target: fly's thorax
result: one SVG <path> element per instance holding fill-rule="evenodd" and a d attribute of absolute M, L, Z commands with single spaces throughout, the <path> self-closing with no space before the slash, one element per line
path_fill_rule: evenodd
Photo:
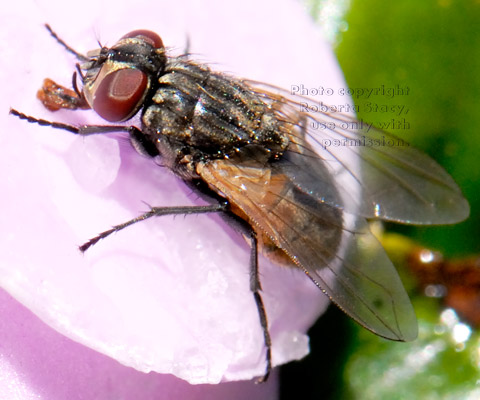
<path fill-rule="evenodd" d="M 188 156 L 194 162 L 235 157 L 241 153 L 245 147 L 254 145 L 263 147 L 272 160 L 279 157 L 287 148 L 289 141 L 286 127 L 282 126 L 283 122 L 278 118 L 276 112 L 245 84 L 226 75 L 213 72 L 204 65 L 199 65 L 184 58 L 169 58 L 164 73 L 158 78 L 158 86 L 149 104 L 145 107 L 142 119 L 142 130 L 157 141 L 160 154 L 165 157 L 165 152 L 170 156 L 175 155 L 177 162 Z"/>

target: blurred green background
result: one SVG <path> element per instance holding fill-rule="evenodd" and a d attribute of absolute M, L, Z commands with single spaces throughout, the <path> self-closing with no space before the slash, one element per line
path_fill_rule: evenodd
<path fill-rule="evenodd" d="M 431 227 L 411 227 L 389 224 L 386 230 L 393 230 L 421 245 L 441 252 L 448 258 L 480 254 L 480 167 L 480 77 L 480 0 L 401 0 L 394 2 L 379 0 L 312 0 L 305 2 L 320 25 L 333 20 L 335 49 L 349 88 L 409 87 L 408 95 L 389 98 L 383 95 L 354 99 L 359 109 L 358 117 L 379 124 L 395 121 L 405 122 L 401 128 L 387 130 L 426 152 L 439 162 L 454 178 L 471 204 L 471 216 L 467 221 L 453 226 Z M 480 399 L 480 338 L 477 332 L 443 310 L 440 300 L 426 297 L 412 289 L 411 296 L 419 319 L 420 333 L 418 340 L 409 344 L 388 342 L 360 329 L 333 306 L 310 331 L 312 354 L 302 362 L 288 364 L 282 371 L 281 399 L 462 399 Z M 367 103 L 389 106 L 404 106 L 408 114 L 372 112 Z M 459 342 L 457 332 L 464 332 L 464 340 Z M 340 6 L 341 13 L 333 12 L 335 4 Z M 400 262 L 399 269 L 402 276 L 406 275 Z"/>

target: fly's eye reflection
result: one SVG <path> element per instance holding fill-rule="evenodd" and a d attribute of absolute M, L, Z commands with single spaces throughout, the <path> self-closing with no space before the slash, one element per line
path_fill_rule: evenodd
<path fill-rule="evenodd" d="M 379 336 L 398 341 L 414 340 L 417 335 L 417 322 L 412 306 L 395 269 L 382 248 L 369 230 L 366 219 L 371 218 L 413 224 L 450 224 L 468 217 L 469 206 L 452 178 L 428 156 L 408 146 L 382 146 L 385 140 L 397 140 L 386 133 L 372 128 L 362 129 L 353 118 L 340 114 L 302 112 L 300 104 L 311 100 L 267 84 L 231 77 L 185 56 L 168 56 L 160 36 L 144 29 L 130 32 L 110 48 L 102 48 L 87 57 L 69 47 L 47 26 L 51 34 L 81 62 L 70 90 L 47 79 L 39 94 L 40 99 L 49 110 L 90 108 L 106 120 L 112 122 L 124 121 L 139 113 L 141 126 L 110 125 L 78 126 L 38 119 L 15 110 L 10 113 L 28 121 L 82 135 L 124 132 L 139 153 L 161 158 L 163 164 L 210 202 L 206 206 L 153 207 L 147 212 L 101 233 L 79 247 L 83 251 L 110 235 L 138 222 L 165 215 L 218 213 L 224 216 L 251 243 L 250 284 L 264 334 L 266 369 L 262 380 L 266 380 L 272 369 L 271 342 L 266 310 L 262 300 L 258 256 L 259 251 L 278 264 L 302 270 L 333 302 L 358 323 Z M 321 146 L 326 142 L 347 144 L 343 146 Z M 327 129 L 313 129 L 322 125 Z"/>

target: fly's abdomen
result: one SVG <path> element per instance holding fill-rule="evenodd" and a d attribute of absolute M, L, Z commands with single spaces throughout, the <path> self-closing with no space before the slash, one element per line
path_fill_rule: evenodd
<path fill-rule="evenodd" d="M 288 144 L 288 137 L 281 128 L 281 122 L 277 119 L 274 111 L 266 104 L 247 86 L 240 81 L 225 77 L 221 74 L 215 73 L 206 67 L 179 58 L 169 60 L 165 72 L 158 80 L 158 87 L 155 92 L 151 104 L 146 107 L 143 117 L 146 132 L 157 137 L 165 148 L 165 143 L 176 148 L 167 150 L 176 152 L 195 151 L 196 159 L 218 159 L 232 156 L 248 145 L 260 145 L 275 156 L 284 151 Z"/>

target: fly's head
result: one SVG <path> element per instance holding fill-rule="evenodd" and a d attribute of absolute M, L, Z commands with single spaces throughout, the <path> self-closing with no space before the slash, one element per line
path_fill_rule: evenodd
<path fill-rule="evenodd" d="M 124 121 L 130 118 L 141 108 L 157 77 L 163 71 L 166 61 L 165 48 L 161 39 L 156 33 L 146 30 L 135 30 L 122 37 L 115 45 L 110 48 L 105 47 L 88 53 L 88 59 L 79 67 L 86 73 L 82 76 L 83 82 L 83 96 L 90 107 L 105 120 L 112 122 Z"/>

